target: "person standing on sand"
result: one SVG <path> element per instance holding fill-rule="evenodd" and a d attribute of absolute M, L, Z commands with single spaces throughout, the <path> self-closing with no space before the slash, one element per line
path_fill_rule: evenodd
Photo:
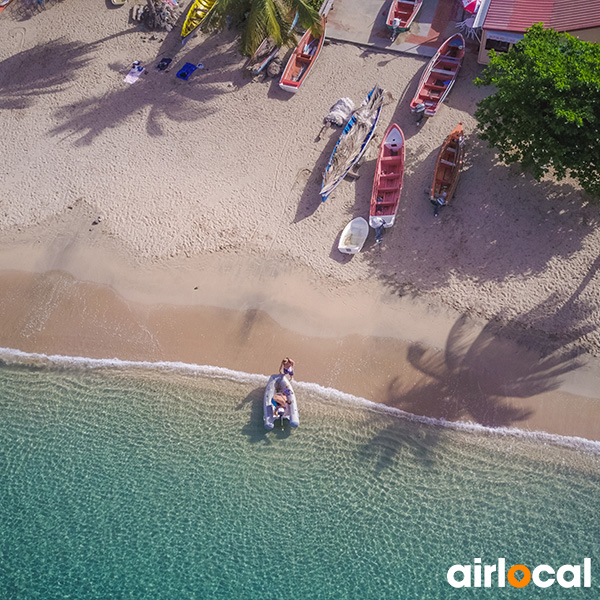
<path fill-rule="evenodd" d="M 291 381 L 293 379 L 294 371 L 294 362 L 290 357 L 285 357 L 280 364 L 279 373 L 288 376 Z"/>

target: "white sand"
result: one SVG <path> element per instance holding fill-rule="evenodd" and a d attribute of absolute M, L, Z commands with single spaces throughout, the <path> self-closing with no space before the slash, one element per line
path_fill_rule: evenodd
<path fill-rule="evenodd" d="M 475 103 L 491 91 L 474 88 L 471 81 L 480 71 L 473 52 L 467 58 L 456 86 L 440 113 L 418 130 L 407 107 L 425 61 L 416 57 L 368 52 L 351 45 L 327 44 L 301 91 L 293 97 L 279 89 L 275 81 L 260 83 L 246 78 L 232 32 L 194 38 L 181 50 L 177 32 L 154 39 L 129 22 L 127 8 L 109 9 L 103 0 L 64 0 L 25 20 L 14 5 L 0 15 L 0 128 L 3 142 L 2 187 L 0 202 L 0 267 L 31 270 L 59 268 L 94 281 L 127 287 L 127 277 L 111 270 L 112 265 L 89 259 L 95 249 L 117 251 L 133 272 L 149 277 L 173 269 L 186 273 L 186 256 L 195 267 L 238 264 L 254 258 L 256 271 L 266 276 L 263 265 L 277 263 L 338 299 L 372 293 L 373 304 L 397 296 L 415 295 L 431 306 L 443 306 L 527 331 L 527 339 L 540 339 L 550 352 L 575 343 L 594 353 L 600 352 L 598 274 L 600 239 L 595 208 L 582 205 L 583 193 L 569 182 L 536 182 L 501 164 L 475 135 Z M 358 182 L 344 182 L 324 205 L 318 193 L 323 170 L 339 132 L 326 132 L 321 141 L 314 141 L 331 104 L 344 95 L 359 103 L 376 82 L 390 91 L 395 101 L 384 108 L 378 138 L 393 120 L 403 128 L 407 142 L 407 171 L 397 225 L 386 233 L 381 249 L 370 238 L 363 253 L 349 260 L 336 251 L 338 235 L 351 217 L 367 215 L 377 146 L 372 144 Z M 429 189 L 437 148 L 460 120 L 467 131 L 466 163 L 454 204 L 435 219 L 424 191 Z M 131 87 L 122 81 L 133 60 L 149 66 L 148 74 Z M 175 79 L 176 70 L 187 61 L 206 65 L 187 82 Z M 174 56 L 173 68 L 161 74 L 152 67 L 163 56 Z M 253 307 L 252 295 L 247 295 L 239 305 Z M 353 318 L 361 319 L 358 304 Z"/>

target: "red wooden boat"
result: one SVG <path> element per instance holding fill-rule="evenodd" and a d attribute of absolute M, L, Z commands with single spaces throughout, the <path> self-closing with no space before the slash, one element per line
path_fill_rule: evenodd
<path fill-rule="evenodd" d="M 465 53 L 465 40 L 461 34 L 457 32 L 443 43 L 429 63 L 422 76 L 416 93 L 410 105 L 411 111 L 415 113 L 419 104 L 425 104 L 424 116 L 433 116 L 448 95 L 455 81 Z"/>
<path fill-rule="evenodd" d="M 431 190 L 430 199 L 431 203 L 435 206 L 435 210 L 434 214 L 437 215 L 440 207 L 450 203 L 456 188 L 462 166 L 464 153 L 464 135 L 463 124 L 459 123 L 445 140 L 438 154 L 434 174 Z"/>
<path fill-rule="evenodd" d="M 396 33 L 407 31 L 416 17 L 423 3 L 423 0 L 392 0 L 386 23 L 387 27 L 391 29 Z"/>
<path fill-rule="evenodd" d="M 382 225 L 386 228 L 391 227 L 394 223 L 402 189 L 405 157 L 405 142 L 402 130 L 394 122 L 386 131 L 381 143 L 377 162 L 370 207 L 369 220 L 370 226 L 376 229 Z"/>
<path fill-rule="evenodd" d="M 325 36 L 326 20 L 322 15 L 321 20 L 321 29 L 322 33 L 320 37 L 314 38 L 309 29 L 302 37 L 298 45 L 294 50 L 287 64 L 281 77 L 279 85 L 283 90 L 296 93 L 304 81 L 317 58 L 322 48 Z"/>

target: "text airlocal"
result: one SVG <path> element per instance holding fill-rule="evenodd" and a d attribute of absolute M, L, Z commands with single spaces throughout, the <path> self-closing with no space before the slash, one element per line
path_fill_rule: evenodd
<path fill-rule="evenodd" d="M 523 588 L 530 584 L 544 589 L 556 584 L 564 588 L 591 588 L 591 558 L 584 558 L 583 565 L 563 565 L 556 569 L 548 565 L 539 565 L 532 569 L 525 565 L 519 564 L 512 565 L 507 570 L 505 558 L 499 558 L 497 564 L 490 565 L 482 564 L 480 558 L 475 558 L 472 565 L 454 565 L 448 570 L 447 581 L 453 588 L 484 587 L 498 587 L 503 588 L 509 585 L 516 588 Z M 516 577 L 519 572 L 520 578 Z"/>

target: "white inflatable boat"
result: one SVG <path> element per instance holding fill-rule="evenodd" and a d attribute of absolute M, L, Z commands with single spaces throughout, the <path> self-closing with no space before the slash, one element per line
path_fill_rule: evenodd
<path fill-rule="evenodd" d="M 299 415 L 295 393 L 287 376 L 279 374 L 274 374 L 269 379 L 265 389 L 263 405 L 264 411 L 264 427 L 269 430 L 274 428 L 275 421 L 280 420 L 283 425 L 283 419 L 287 419 L 292 427 L 298 427 L 299 423 Z M 273 399 L 277 393 L 280 403 Z"/>

